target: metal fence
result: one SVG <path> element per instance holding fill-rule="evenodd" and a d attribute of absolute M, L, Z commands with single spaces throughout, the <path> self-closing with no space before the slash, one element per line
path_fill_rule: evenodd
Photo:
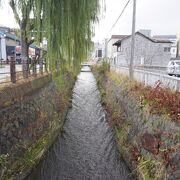
<path fill-rule="evenodd" d="M 32 59 L 31 63 L 27 64 L 26 68 L 24 71 L 23 66 L 23 64 L 17 64 L 15 59 L 16 58 L 12 56 L 10 61 L 9 64 L 0 64 L 0 85 L 10 83 L 14 83 L 14 84 L 18 81 L 32 77 L 35 77 L 39 75 L 43 75 L 43 73 L 47 72 L 46 63 L 45 65 L 44 60 L 40 59 L 36 60 L 37 59 Z M 25 73 L 26 75 L 26 76 L 24 75 Z M 27 63 L 27 61 L 25 62 Z"/>

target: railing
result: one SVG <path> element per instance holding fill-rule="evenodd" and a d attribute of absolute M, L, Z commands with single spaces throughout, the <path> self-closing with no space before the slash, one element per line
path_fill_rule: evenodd
<path fill-rule="evenodd" d="M 167 87 L 173 90 L 180 91 L 180 78 L 176 77 L 173 77 L 166 74 L 164 74 L 160 71 L 152 72 L 154 71 L 149 71 L 146 69 L 137 69 L 135 67 L 133 71 L 134 79 L 145 84 L 146 85 L 154 86 L 157 81 L 160 81 L 164 87 Z M 124 76 L 129 76 L 129 69 L 128 67 L 116 66 L 111 65 L 111 69 L 116 71 L 118 73 L 126 75 Z"/>
<path fill-rule="evenodd" d="M 16 84 L 15 83 L 18 81 L 32 77 L 35 77 L 39 75 L 43 75 L 44 72 L 47 72 L 46 64 L 43 63 L 43 60 L 38 60 L 39 64 L 37 64 L 37 60 L 33 59 L 32 60 L 31 64 L 27 64 L 27 70 L 25 73 L 22 69 L 23 64 L 16 64 L 16 61 L 14 57 L 11 57 L 10 64 L 0 64 L 0 85 L 10 83 Z M 23 75 L 26 74 L 26 77 Z"/>

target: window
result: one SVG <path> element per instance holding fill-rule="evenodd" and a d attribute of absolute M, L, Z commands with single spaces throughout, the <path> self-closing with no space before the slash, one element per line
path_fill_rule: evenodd
<path fill-rule="evenodd" d="M 180 65 L 180 61 L 175 61 L 175 64 Z"/>
<path fill-rule="evenodd" d="M 118 46 L 117 49 L 118 52 L 122 51 L 121 50 L 121 46 Z"/>
<path fill-rule="evenodd" d="M 170 49 L 172 48 L 168 47 L 164 47 L 164 52 L 170 52 Z"/>
<path fill-rule="evenodd" d="M 102 50 L 98 50 L 98 57 L 101 58 L 102 56 Z"/>

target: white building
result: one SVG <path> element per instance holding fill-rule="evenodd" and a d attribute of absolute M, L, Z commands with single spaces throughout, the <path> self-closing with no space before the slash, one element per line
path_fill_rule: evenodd
<path fill-rule="evenodd" d="M 99 59 L 103 57 L 103 47 L 101 43 L 97 42 L 96 43 L 95 41 L 93 50 L 91 54 L 92 59 Z"/>
<path fill-rule="evenodd" d="M 0 32 L 0 60 L 6 60 L 7 59 L 6 50 L 6 42 L 4 34 L 1 34 Z"/>
<path fill-rule="evenodd" d="M 108 57 L 107 53 L 107 49 L 108 39 L 104 39 L 102 43 L 102 54 L 103 58 L 107 58 Z"/>
<path fill-rule="evenodd" d="M 116 51 L 116 47 L 112 45 L 116 42 L 116 41 L 121 39 L 127 36 L 128 35 L 112 35 L 110 39 L 108 40 L 107 45 L 107 57 L 111 59 L 113 58 L 114 51 L 115 53 Z"/>
<path fill-rule="evenodd" d="M 0 31 L 0 59 L 2 60 L 6 60 L 9 58 L 7 57 L 12 55 L 12 51 L 15 51 L 15 47 L 19 45 L 20 44 L 20 40 L 13 34 L 8 34 L 10 33 Z"/>

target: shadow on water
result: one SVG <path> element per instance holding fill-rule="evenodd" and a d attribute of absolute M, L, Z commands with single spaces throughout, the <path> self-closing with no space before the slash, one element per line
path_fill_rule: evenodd
<path fill-rule="evenodd" d="M 120 158 L 118 150 L 112 128 L 108 124 L 105 116 L 105 112 L 100 102 L 100 96 L 95 79 L 89 67 L 85 65 L 79 75 L 74 88 L 73 93 L 72 108 L 69 110 L 64 127 L 64 133 L 58 137 L 56 141 L 49 151 L 48 151 L 46 156 L 28 178 L 30 180 L 84 180 L 89 179 L 96 180 L 123 180 L 130 179 L 129 175 L 130 172 L 123 160 Z"/>

